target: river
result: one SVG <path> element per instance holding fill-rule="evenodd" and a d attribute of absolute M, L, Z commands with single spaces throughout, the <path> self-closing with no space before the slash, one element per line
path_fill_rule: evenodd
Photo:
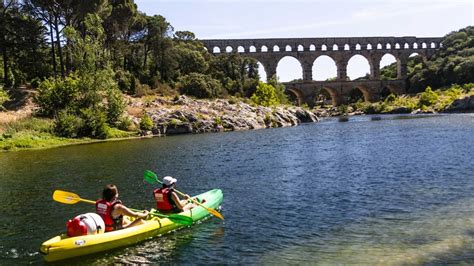
<path fill-rule="evenodd" d="M 150 168 L 160 176 L 170 175 L 177 178 L 180 190 L 192 195 L 220 187 L 224 193 L 222 212 L 226 221 L 211 218 L 197 225 L 131 246 L 67 261 L 68 265 L 99 265 L 115 263 L 172 263 L 187 264 L 228 263 L 273 265 L 277 263 L 346 264 L 419 264 L 474 263 L 474 113 L 434 116 L 382 116 L 382 120 L 373 121 L 370 116 L 351 117 L 350 122 L 339 122 L 333 119 L 294 127 L 223 133 L 175 136 L 71 146 L 54 149 L 0 153 L 0 265 L 43 263 L 38 250 L 42 242 L 65 230 L 66 221 L 78 214 L 93 211 L 93 206 L 83 203 L 64 205 L 52 200 L 52 192 L 57 189 L 74 192 L 86 199 L 97 200 L 104 185 L 111 182 L 118 186 L 121 198 L 129 207 L 148 208 L 153 206 L 152 191 L 155 187 L 143 181 L 143 171 Z"/>

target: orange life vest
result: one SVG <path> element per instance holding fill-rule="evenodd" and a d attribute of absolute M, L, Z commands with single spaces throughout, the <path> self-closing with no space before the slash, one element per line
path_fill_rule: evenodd
<path fill-rule="evenodd" d="M 173 189 L 168 187 L 163 188 L 155 189 L 153 193 L 154 193 L 154 197 L 157 205 L 157 210 L 162 211 L 169 212 L 173 211 L 174 212 L 178 212 L 180 211 L 173 200 L 172 199 L 171 195 L 173 191 Z"/>
<path fill-rule="evenodd" d="M 112 217 L 112 213 L 113 207 L 117 204 L 122 204 L 122 202 L 118 200 L 111 202 L 109 202 L 104 199 L 101 199 L 96 201 L 96 213 L 101 216 L 101 217 L 104 221 L 105 225 L 105 231 L 107 232 L 120 229 L 122 228 L 123 217 L 121 214 L 119 217 L 115 218 Z"/>

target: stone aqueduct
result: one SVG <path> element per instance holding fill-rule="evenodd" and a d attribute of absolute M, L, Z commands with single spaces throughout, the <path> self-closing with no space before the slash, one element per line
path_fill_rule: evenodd
<path fill-rule="evenodd" d="M 304 103 L 314 107 L 316 97 L 320 94 L 321 90 L 326 90 L 332 98 L 332 103 L 336 106 L 347 102 L 351 91 L 355 88 L 359 89 L 363 94 L 365 101 L 374 101 L 380 99 L 383 91 L 387 89 L 396 94 L 406 93 L 407 62 L 410 55 L 417 53 L 425 60 L 433 55 L 435 50 L 442 46 L 440 37 L 420 38 L 411 37 L 364 37 L 330 38 L 248 39 L 217 39 L 201 40 L 208 51 L 214 54 L 229 52 L 235 52 L 257 59 L 263 66 L 268 78 L 275 76 L 278 63 L 283 57 L 290 56 L 298 60 L 302 68 L 302 80 L 284 83 L 287 91 L 295 94 L 300 104 Z M 312 81 L 312 66 L 316 59 L 324 55 L 328 56 L 336 62 L 337 72 L 337 78 L 333 81 Z M 346 73 L 348 61 L 355 55 L 360 55 L 366 58 L 370 66 L 370 80 L 349 81 Z M 397 60 L 397 78 L 393 80 L 380 80 L 380 61 L 385 54 L 392 54 Z"/>

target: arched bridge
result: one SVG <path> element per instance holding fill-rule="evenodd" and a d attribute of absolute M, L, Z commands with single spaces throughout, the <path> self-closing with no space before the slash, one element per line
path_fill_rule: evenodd
<path fill-rule="evenodd" d="M 289 56 L 298 60 L 302 68 L 302 80 L 284 83 L 288 92 L 291 92 L 297 96 L 299 103 L 305 103 L 313 107 L 316 97 L 325 89 L 330 95 L 334 105 L 339 105 L 347 102 L 349 98 L 349 93 L 355 88 L 359 89 L 363 94 L 365 101 L 374 101 L 380 99 L 383 90 L 388 89 L 391 93 L 400 94 L 406 92 L 407 63 L 409 56 L 415 53 L 421 56 L 425 60 L 433 55 L 436 49 L 442 46 L 440 37 L 434 37 L 420 38 L 410 36 L 406 37 L 374 37 L 320 38 L 232 39 L 201 40 L 208 51 L 214 54 L 236 52 L 256 59 L 263 65 L 268 79 L 275 75 L 278 63 L 283 57 Z M 333 81 L 314 81 L 312 72 L 313 64 L 317 58 L 323 55 L 328 56 L 335 62 L 337 69 L 337 78 Z M 347 75 L 347 63 L 354 55 L 360 55 L 366 58 L 370 67 L 370 80 L 349 81 Z M 390 54 L 394 56 L 397 62 L 397 78 L 393 80 L 380 80 L 380 61 L 385 54 Z"/>

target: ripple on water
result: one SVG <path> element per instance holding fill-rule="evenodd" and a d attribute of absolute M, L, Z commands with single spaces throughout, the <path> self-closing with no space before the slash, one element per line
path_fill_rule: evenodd
<path fill-rule="evenodd" d="M 474 215 L 474 198 L 467 198 L 446 206 L 422 213 L 417 218 L 409 214 L 401 213 L 389 219 L 383 218 L 370 218 L 358 223 L 345 225 L 325 236 L 324 241 L 319 237 L 303 241 L 292 247 L 270 252 L 262 258 L 261 263 L 266 264 L 281 262 L 303 263 L 308 262 L 324 264 L 377 264 L 404 265 L 451 262 L 458 260 L 472 261 L 474 250 Z"/>

